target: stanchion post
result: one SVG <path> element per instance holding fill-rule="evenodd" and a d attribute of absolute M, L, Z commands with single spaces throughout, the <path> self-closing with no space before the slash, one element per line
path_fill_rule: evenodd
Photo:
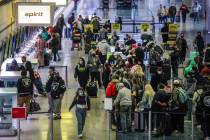
<path fill-rule="evenodd" d="M 192 124 L 191 128 L 192 126 L 192 131 L 191 129 L 192 133 L 192 140 L 195 140 L 194 135 L 194 115 L 192 111 L 191 116 Z"/>
<path fill-rule="evenodd" d="M 53 126 L 54 128 L 53 121 L 53 113 L 51 108 L 50 119 L 50 140 L 53 140 L 53 128 L 54 130 Z"/>
<path fill-rule="evenodd" d="M 20 140 L 20 119 L 18 119 L 17 122 L 17 140 Z"/>
<path fill-rule="evenodd" d="M 149 114 L 149 122 L 148 135 L 148 140 L 151 140 L 151 127 L 152 119 L 151 121 L 152 117 L 151 116 L 152 114 L 150 109 Z"/>
<path fill-rule="evenodd" d="M 66 80 L 66 82 L 67 88 L 69 86 L 68 81 L 68 67 L 66 65 L 65 68 L 66 78 L 65 76 Z"/>
<path fill-rule="evenodd" d="M 109 134 L 108 133 L 109 136 L 109 140 L 111 140 L 111 111 L 108 111 L 109 115 L 109 132 L 108 130 Z"/>

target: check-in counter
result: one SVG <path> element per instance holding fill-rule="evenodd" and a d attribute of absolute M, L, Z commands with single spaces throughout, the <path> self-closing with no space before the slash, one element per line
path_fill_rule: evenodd
<path fill-rule="evenodd" d="M 14 59 L 16 60 L 19 66 L 21 66 L 23 63 L 21 59 L 21 57 L 17 57 L 17 58 L 8 58 L 3 62 L 1 67 L 1 71 L 6 71 L 6 68 L 7 64 L 11 64 L 13 60 Z M 26 58 L 28 59 L 26 60 L 31 62 L 33 67 L 38 64 L 38 59 L 34 58 Z"/>
<path fill-rule="evenodd" d="M 13 120 L 11 116 L 11 108 L 13 107 L 17 107 L 17 88 L 0 88 L 0 137 L 9 136 L 15 136 L 17 133 L 17 120 Z"/>
<path fill-rule="evenodd" d="M 8 87 L 8 82 L 17 82 L 18 79 L 21 78 L 21 72 L 19 71 L 1 71 L 0 74 L 0 80 L 4 81 L 5 88 L 6 87 Z"/>

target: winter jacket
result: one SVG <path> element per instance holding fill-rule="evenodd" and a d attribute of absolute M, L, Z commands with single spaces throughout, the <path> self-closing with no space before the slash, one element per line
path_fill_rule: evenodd
<path fill-rule="evenodd" d="M 53 100 L 54 99 L 60 99 L 63 95 L 66 90 L 66 86 L 64 80 L 60 77 L 57 79 L 56 79 L 52 77 L 47 81 L 46 86 L 46 92 L 49 92 Z"/>
<path fill-rule="evenodd" d="M 110 51 L 110 47 L 106 41 L 107 40 L 102 40 L 102 41 L 98 43 L 98 46 L 102 54 L 102 55 L 106 55 L 108 51 L 109 53 Z"/>
<path fill-rule="evenodd" d="M 20 97 L 24 97 L 30 95 L 34 94 L 33 93 L 33 85 L 32 80 L 28 77 L 20 77 L 22 78 L 18 79 L 17 84 L 17 89 L 19 98 Z"/>
<path fill-rule="evenodd" d="M 114 105 L 117 105 L 119 102 L 120 106 L 131 106 L 132 104 L 131 94 L 131 90 L 127 89 L 129 88 L 124 87 L 118 91 L 118 94 L 114 102 Z"/>
<path fill-rule="evenodd" d="M 89 73 L 88 69 L 84 66 L 82 66 L 79 64 L 77 64 L 75 68 L 74 78 L 78 78 L 78 80 L 81 80 L 88 81 L 89 77 Z"/>

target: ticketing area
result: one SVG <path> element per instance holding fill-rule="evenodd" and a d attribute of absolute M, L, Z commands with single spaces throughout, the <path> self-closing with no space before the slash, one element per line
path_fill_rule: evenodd
<path fill-rule="evenodd" d="M 210 0 L 0 0 L 0 140 L 210 140 L 210 6 Z"/>

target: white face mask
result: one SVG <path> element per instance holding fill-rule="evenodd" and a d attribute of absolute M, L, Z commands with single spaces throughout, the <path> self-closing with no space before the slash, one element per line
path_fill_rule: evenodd
<path fill-rule="evenodd" d="M 83 96 L 84 94 L 84 92 L 83 91 L 79 91 L 79 96 Z"/>

